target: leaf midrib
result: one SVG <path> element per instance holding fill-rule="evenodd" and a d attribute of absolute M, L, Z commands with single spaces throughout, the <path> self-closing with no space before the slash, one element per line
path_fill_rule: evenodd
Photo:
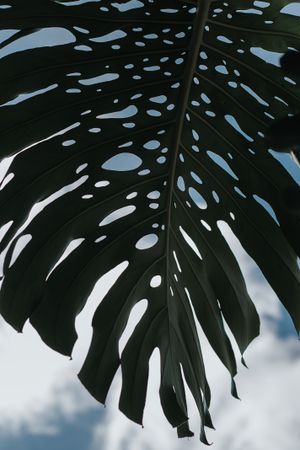
<path fill-rule="evenodd" d="M 196 64 L 199 56 L 200 47 L 203 41 L 203 36 L 211 4 L 211 0 L 203 0 L 203 3 L 197 5 L 197 11 L 194 23 L 192 35 L 186 62 L 186 66 L 183 78 L 184 81 L 181 90 L 181 94 L 177 105 L 178 113 L 177 120 L 175 124 L 175 135 L 170 147 L 170 151 L 172 155 L 172 159 L 170 163 L 169 176 L 169 182 L 167 198 L 166 242 L 165 250 L 166 254 L 166 268 L 165 272 L 166 280 L 166 300 L 168 319 L 167 321 L 170 346 L 170 351 L 171 365 L 174 367 L 176 363 L 173 358 L 173 353 L 172 334 L 170 330 L 171 322 L 169 301 L 170 303 L 170 287 L 171 285 L 169 277 L 170 257 L 170 246 L 171 222 L 173 194 L 175 191 L 175 178 L 177 163 L 184 120 L 190 94 L 192 81 L 195 71 Z"/>
<path fill-rule="evenodd" d="M 167 236 L 166 241 L 167 263 L 167 267 L 169 267 L 169 243 L 172 207 L 172 203 L 175 181 L 175 177 L 178 157 L 184 120 L 190 94 L 192 80 L 195 72 L 195 68 L 199 55 L 199 50 L 203 40 L 203 36 L 211 2 L 211 0 L 204 0 L 202 4 L 201 3 L 202 8 L 198 5 L 198 10 L 196 15 L 195 22 L 190 45 L 190 50 L 186 62 L 186 67 L 183 79 L 184 80 L 177 108 L 178 112 L 177 119 L 175 123 L 176 131 L 171 147 L 172 157 L 170 164 L 169 174 L 170 178 L 168 190 L 167 209 L 167 217 L 166 230 Z"/>

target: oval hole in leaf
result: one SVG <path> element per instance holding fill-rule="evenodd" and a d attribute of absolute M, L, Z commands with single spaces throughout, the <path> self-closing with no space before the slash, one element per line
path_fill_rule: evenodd
<path fill-rule="evenodd" d="M 150 282 L 150 286 L 153 288 L 159 287 L 160 286 L 162 281 L 162 277 L 160 275 L 157 275 L 153 276 Z"/>
<path fill-rule="evenodd" d="M 173 256 L 176 263 L 178 269 L 181 274 L 182 270 L 178 260 L 176 252 L 173 250 Z"/>
<path fill-rule="evenodd" d="M 88 39 L 93 42 L 100 43 L 104 42 L 108 42 L 116 40 L 123 38 L 127 36 L 127 33 L 119 29 L 120 30 L 115 30 L 104 35 L 94 38 L 92 38 Z"/>
<path fill-rule="evenodd" d="M 142 238 L 137 241 L 136 245 L 135 245 L 137 249 L 141 250 L 145 250 L 150 248 L 154 246 L 158 241 L 158 237 L 156 234 L 152 233 L 142 237 Z"/>
<path fill-rule="evenodd" d="M 117 73 L 105 73 L 92 78 L 87 78 L 78 81 L 79 84 L 83 84 L 85 86 L 89 86 L 94 84 L 105 83 L 109 81 L 117 80 L 121 76 Z"/>
<path fill-rule="evenodd" d="M 198 208 L 202 209 L 206 209 L 207 207 L 207 203 L 201 194 L 195 189 L 191 187 L 190 187 L 188 191 L 191 198 Z"/>
<path fill-rule="evenodd" d="M 276 215 L 273 209 L 269 203 L 265 200 L 259 196 L 255 194 L 253 197 L 257 203 L 259 203 L 272 218 L 278 225 L 280 225 Z"/>
<path fill-rule="evenodd" d="M 102 166 L 102 168 L 106 170 L 117 171 L 129 171 L 134 170 L 141 166 L 142 162 L 142 159 L 137 156 L 133 153 L 123 152 L 107 160 Z"/>
<path fill-rule="evenodd" d="M 15 52 L 18 52 L 35 48 L 46 47 L 50 47 L 68 44 L 71 43 L 76 42 L 76 39 L 73 33 L 66 29 L 62 27 L 47 27 L 49 28 L 44 28 L 22 37 L 7 45 L 0 51 L 0 58 L 1 58 Z"/>
<path fill-rule="evenodd" d="M 207 155 L 220 167 L 224 170 L 232 177 L 236 180 L 240 180 L 239 179 L 235 173 L 233 171 L 225 159 L 216 153 L 211 151 L 207 151 Z"/>
<path fill-rule="evenodd" d="M 127 118 L 135 116 L 138 112 L 138 110 L 136 106 L 134 105 L 129 105 L 129 106 L 123 109 L 124 110 L 114 111 L 110 113 L 106 113 L 96 116 L 97 119 L 120 119 Z"/>
<path fill-rule="evenodd" d="M 101 187 L 105 187 L 109 185 L 111 183 L 107 180 L 103 180 L 95 183 L 95 187 L 99 188 Z"/>
<path fill-rule="evenodd" d="M 152 191 L 147 194 L 147 198 L 152 199 L 154 200 L 159 198 L 160 196 L 160 192 L 156 190 L 154 191 Z"/>
<path fill-rule="evenodd" d="M 160 144 L 161 143 L 157 140 L 152 140 L 147 142 L 142 146 L 146 149 L 150 150 L 154 150 L 158 148 L 159 148 Z"/>
<path fill-rule="evenodd" d="M 186 242 L 190 247 L 196 254 L 201 260 L 203 259 L 198 248 L 195 243 L 184 229 L 180 226 L 179 229 L 182 235 Z"/>
<path fill-rule="evenodd" d="M 129 205 L 118 209 L 109 214 L 100 222 L 99 226 L 104 226 L 109 224 L 128 215 L 133 213 L 136 209 L 137 208 L 133 205 Z"/>

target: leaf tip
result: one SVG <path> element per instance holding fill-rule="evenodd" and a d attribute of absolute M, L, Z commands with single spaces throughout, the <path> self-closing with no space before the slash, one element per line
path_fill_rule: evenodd
<path fill-rule="evenodd" d="M 210 446 L 214 443 L 213 442 L 209 443 L 206 436 L 204 429 L 204 427 L 201 428 L 200 437 L 200 441 L 206 445 Z"/>
<path fill-rule="evenodd" d="M 241 362 L 244 367 L 248 369 L 249 369 L 249 368 L 246 363 L 244 358 L 242 355 L 241 360 Z"/>
<path fill-rule="evenodd" d="M 209 428 L 215 430 L 215 428 L 212 421 L 209 411 L 207 410 L 205 413 L 205 418 L 204 425 Z"/>
<path fill-rule="evenodd" d="M 187 421 L 183 423 L 177 427 L 177 434 L 178 438 L 183 438 L 185 437 L 190 438 L 194 436 L 194 433 L 189 429 L 188 420 Z"/>
<path fill-rule="evenodd" d="M 232 377 L 231 388 L 231 393 L 233 397 L 239 400 L 241 400 L 239 396 L 238 395 L 237 391 L 236 384 L 233 378 Z"/>

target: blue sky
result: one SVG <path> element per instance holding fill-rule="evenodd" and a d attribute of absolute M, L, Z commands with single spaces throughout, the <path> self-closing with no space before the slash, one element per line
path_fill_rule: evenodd
<path fill-rule="evenodd" d="M 77 321 L 77 328 L 82 336 L 75 347 L 72 362 L 46 348 L 34 330 L 27 324 L 22 335 L 18 335 L 0 319 L 0 450 L 122 450 L 187 449 L 192 450 L 203 448 L 197 438 L 189 440 L 177 440 L 176 433 L 163 418 L 157 393 L 158 380 L 157 371 L 159 364 L 157 352 L 151 359 L 150 371 L 151 377 L 145 415 L 145 429 L 132 423 L 119 412 L 117 406 L 120 386 L 119 372 L 110 391 L 106 409 L 96 403 L 83 388 L 76 377 L 87 350 L 91 335 L 91 318 L 99 300 L 112 282 L 114 274 L 110 273 L 98 282 L 90 298 L 89 305 L 80 315 Z M 252 261 L 225 225 L 223 231 L 239 260 L 251 294 L 262 318 L 261 336 L 253 342 L 246 354 L 249 371 L 240 364 L 237 383 L 242 403 L 230 397 L 230 377 L 210 349 L 200 329 L 209 378 L 213 394 L 212 413 L 217 431 L 208 433 L 209 440 L 214 442 L 213 450 L 267 450 L 297 450 L 300 442 L 299 398 L 300 348 L 291 320 Z M 288 155 L 276 155 L 295 178 L 300 184 L 300 170 Z M 53 35 L 40 31 L 38 36 L 40 45 L 59 39 L 71 40 L 69 33 L 59 34 L 53 30 Z M 192 428 L 196 431 L 199 427 L 197 412 L 190 396 Z M 135 311 L 135 321 L 142 310 L 141 304 Z M 0 58 L 4 58 L 9 49 L 0 50 Z M 299 5 L 293 5 L 293 13 L 299 12 Z M 20 46 L 10 47 L 9 51 L 20 50 Z"/>
<path fill-rule="evenodd" d="M 84 413 L 79 414 L 74 420 L 69 420 L 64 417 L 58 417 L 59 425 L 58 432 L 53 434 L 34 434 L 25 429 L 21 430 L 20 433 L 13 435 L 9 433 L 2 432 L 0 438 L 0 448 L 4 450 L 39 450 L 43 449 L 48 450 L 80 450 L 91 447 L 92 443 L 92 432 L 93 428 L 101 419 L 101 415 L 100 411 L 96 412 L 92 409 Z M 101 450 L 101 446 L 99 446 L 99 450 Z"/>

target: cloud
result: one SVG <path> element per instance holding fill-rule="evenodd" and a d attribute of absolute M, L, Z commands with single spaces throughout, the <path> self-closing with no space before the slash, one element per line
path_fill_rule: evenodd
<path fill-rule="evenodd" d="M 62 416 L 72 419 L 75 415 L 97 405 L 83 389 L 76 377 L 76 364 L 46 347 L 34 330 L 29 324 L 25 326 L 24 334 L 18 334 L 2 320 L 0 324 L 0 358 L 1 362 L 0 387 L 1 410 L 0 415 L 0 434 L 19 433 L 24 429 L 32 433 L 50 434 L 58 431 L 59 422 L 58 418 Z"/>

